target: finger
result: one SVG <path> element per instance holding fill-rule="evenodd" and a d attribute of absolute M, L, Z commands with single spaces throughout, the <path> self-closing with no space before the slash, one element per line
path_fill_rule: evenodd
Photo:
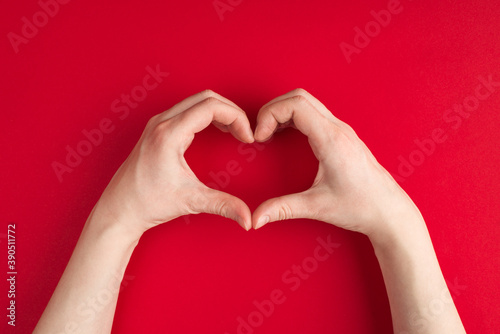
<path fill-rule="evenodd" d="M 262 203 L 254 212 L 252 216 L 252 225 L 254 229 L 258 229 L 268 223 L 276 221 L 301 218 L 317 219 L 317 213 L 314 209 L 314 203 L 311 190 L 310 189 L 303 192 L 283 196 L 270 199 Z"/>
<path fill-rule="evenodd" d="M 211 97 L 215 98 L 240 110 L 243 112 L 243 110 L 232 101 L 218 94 L 211 90 L 207 89 L 191 96 L 178 103 L 171 108 L 164 112 L 160 114 L 159 122 L 164 120 L 172 118 L 204 100 Z"/>
<path fill-rule="evenodd" d="M 245 113 L 231 105 L 221 101 L 216 98 L 209 97 L 191 107 L 172 119 L 179 123 L 174 128 L 182 138 L 187 138 L 191 143 L 194 134 L 200 132 L 213 122 L 217 122 L 219 126 L 226 126 L 231 134 L 241 141 L 251 144 L 254 140 L 249 121 Z"/>
<path fill-rule="evenodd" d="M 320 152 L 320 148 L 324 146 L 339 128 L 316 109 L 307 99 L 300 95 L 297 95 L 268 105 L 260 110 L 257 119 L 257 125 L 254 136 L 256 141 L 263 141 L 269 138 L 274 132 L 279 124 L 284 124 L 291 120 L 297 129 L 309 137 L 310 143 L 317 157 Z"/>
<path fill-rule="evenodd" d="M 243 228 L 248 231 L 252 226 L 251 212 L 247 205 L 240 199 L 224 192 L 209 188 L 204 185 L 203 186 L 194 198 L 192 198 L 191 211 L 193 213 L 207 213 L 214 214 L 235 220 Z"/>
<path fill-rule="evenodd" d="M 229 132 L 229 129 L 227 125 L 225 125 L 221 124 L 216 121 L 213 121 L 212 124 L 217 128 L 223 132 Z"/>
<path fill-rule="evenodd" d="M 326 107 L 326 106 L 311 94 L 304 89 L 298 88 L 287 93 L 277 97 L 265 104 L 261 109 L 269 105 L 298 95 L 302 96 L 308 100 L 316 109 L 326 117 L 332 121 L 337 122 L 342 122 L 331 113 Z"/>

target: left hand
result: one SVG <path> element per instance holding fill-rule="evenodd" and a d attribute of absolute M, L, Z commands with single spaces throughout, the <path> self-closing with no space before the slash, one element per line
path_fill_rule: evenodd
<path fill-rule="evenodd" d="M 151 118 L 135 148 L 113 177 L 100 199 L 95 210 L 110 216 L 112 221 L 140 234 L 152 227 L 180 216 L 188 214 L 208 213 L 220 215 L 235 220 L 246 230 L 251 229 L 251 213 L 247 205 L 240 199 L 226 193 L 209 188 L 198 180 L 184 158 L 184 153 L 191 144 L 195 134 L 203 130 L 212 123 L 223 131 L 229 132 L 240 141 L 251 144 L 254 140 L 248 119 L 243 110 L 227 99 L 211 91 L 207 90 L 189 97 L 168 110 Z"/>

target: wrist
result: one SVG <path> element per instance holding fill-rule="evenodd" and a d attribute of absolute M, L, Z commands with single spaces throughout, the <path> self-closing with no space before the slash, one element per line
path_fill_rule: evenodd
<path fill-rule="evenodd" d="M 139 225 L 135 216 L 126 214 L 125 212 L 117 210 L 113 210 L 107 205 L 99 200 L 93 209 L 85 225 L 86 228 L 96 235 L 104 235 L 113 240 L 118 239 L 122 240 L 124 243 L 132 245 L 135 247 L 142 235 L 144 231 L 137 227 Z"/>
<path fill-rule="evenodd" d="M 379 229 L 368 235 L 368 237 L 374 248 L 376 254 L 384 254 L 392 252 L 397 249 L 412 248 L 418 247 L 424 244 L 429 244 L 430 238 L 425 222 L 418 211 L 418 215 L 412 213 L 398 216 L 386 221 L 383 228 Z"/>

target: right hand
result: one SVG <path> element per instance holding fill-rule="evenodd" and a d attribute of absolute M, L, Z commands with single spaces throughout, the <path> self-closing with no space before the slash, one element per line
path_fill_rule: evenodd
<path fill-rule="evenodd" d="M 254 136 L 256 141 L 265 141 L 271 137 L 278 127 L 293 126 L 307 136 L 311 147 L 319 163 L 319 168 L 313 184 L 309 189 L 300 193 L 292 194 L 267 200 L 258 207 L 253 214 L 252 221 L 254 228 L 260 228 L 268 222 L 298 218 L 306 218 L 324 221 L 348 230 L 360 232 L 370 237 L 382 235 L 393 229 L 399 229 L 409 217 L 421 217 L 417 208 L 388 172 L 380 165 L 366 146 L 358 137 L 351 127 L 337 118 L 319 101 L 303 89 L 297 89 L 272 100 L 260 109 L 257 119 L 257 126 Z"/>

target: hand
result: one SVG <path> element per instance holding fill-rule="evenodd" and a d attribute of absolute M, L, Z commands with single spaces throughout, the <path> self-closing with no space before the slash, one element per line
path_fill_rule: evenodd
<path fill-rule="evenodd" d="M 100 210 L 112 218 L 113 222 L 127 225 L 126 228 L 141 234 L 146 230 L 158 224 L 186 214 L 211 213 L 234 219 L 244 228 L 248 230 L 251 226 L 251 212 L 245 203 L 232 195 L 209 188 L 199 181 L 186 162 L 183 155 L 194 139 L 195 133 L 199 132 L 212 123 L 225 132 L 229 132 L 242 142 L 249 143 L 254 141 L 249 122 L 244 112 L 232 102 L 211 91 L 207 90 L 187 98 L 170 109 L 151 118 L 137 144 L 129 156 L 113 177 L 94 210 Z"/>
<path fill-rule="evenodd" d="M 256 141 L 264 141 L 271 137 L 278 127 L 291 126 L 295 127 L 307 136 L 312 149 L 319 162 L 318 173 L 311 188 L 301 193 L 288 195 L 268 200 L 261 204 L 255 211 L 252 218 L 254 228 L 260 228 L 268 222 L 297 218 L 308 218 L 327 222 L 342 228 L 363 233 L 369 236 L 376 236 L 397 227 L 403 217 L 410 215 L 420 215 L 417 208 L 388 172 L 381 166 L 350 126 L 338 119 L 320 102 L 309 93 L 301 89 L 296 89 L 271 101 L 262 107 L 257 118 L 257 125 L 254 137 Z"/>

